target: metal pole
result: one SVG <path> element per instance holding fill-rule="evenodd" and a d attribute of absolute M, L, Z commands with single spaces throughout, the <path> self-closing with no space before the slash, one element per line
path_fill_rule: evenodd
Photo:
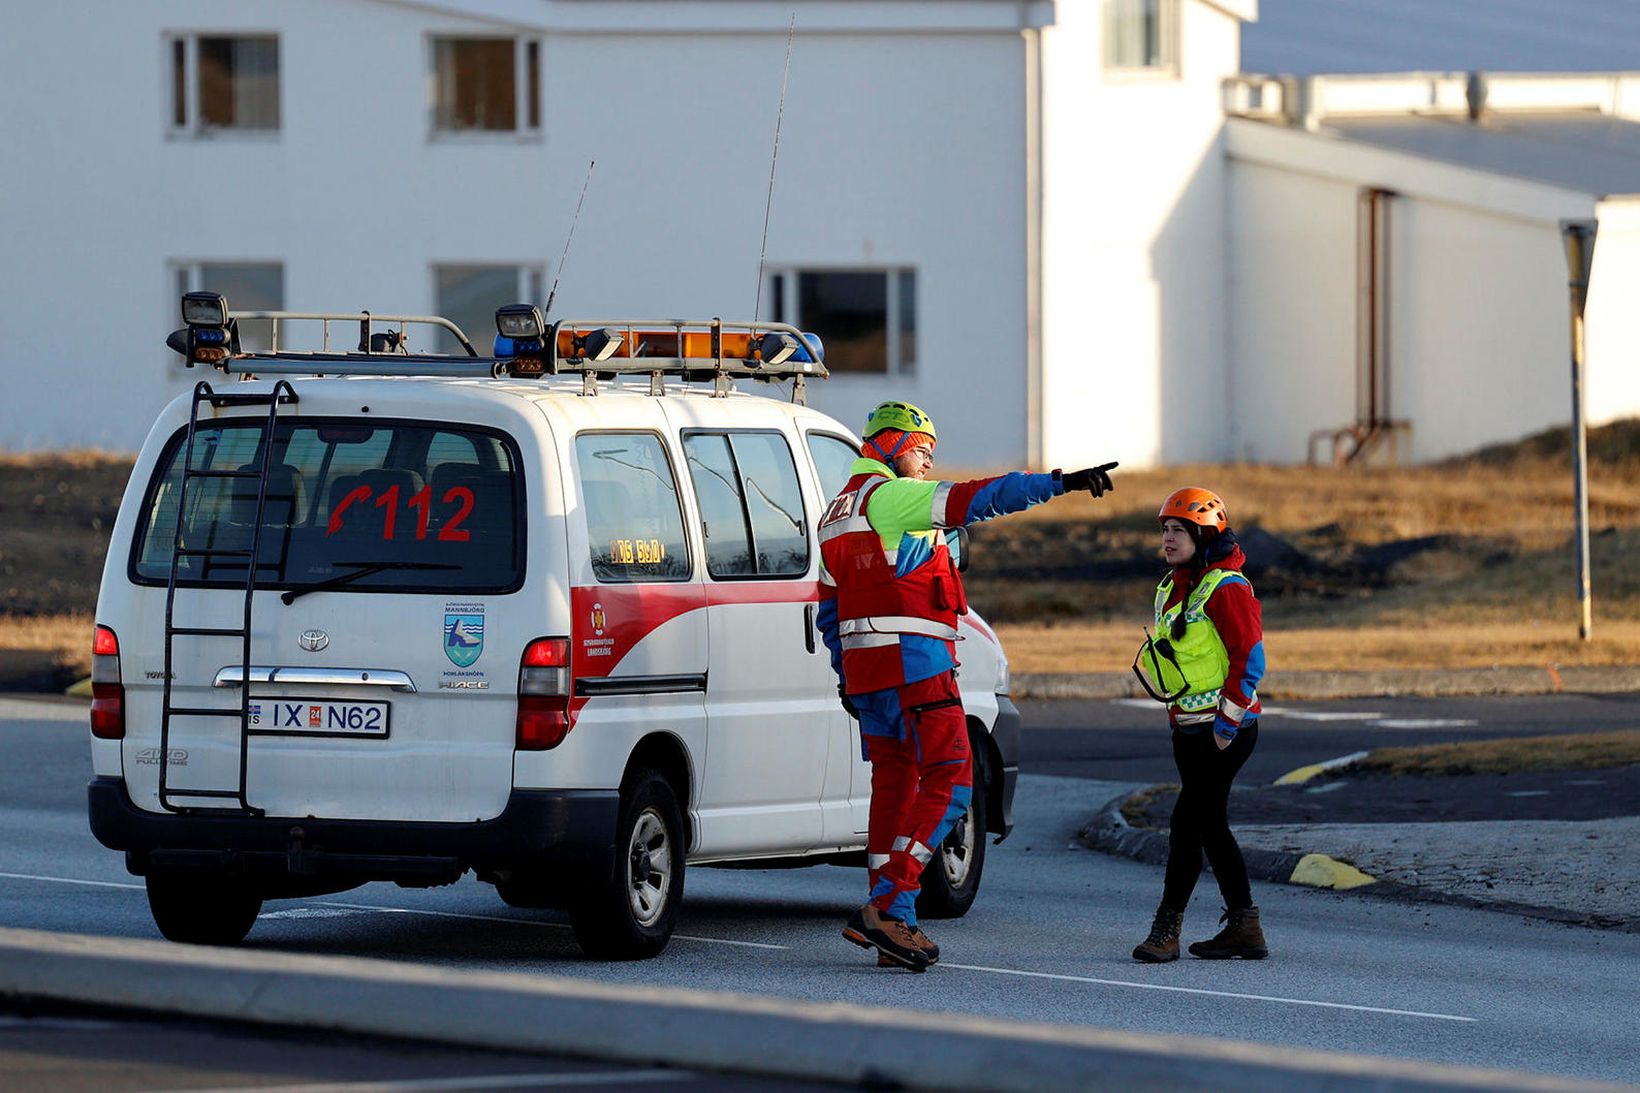
<path fill-rule="evenodd" d="M 1584 418 L 1585 310 L 1597 228 L 1596 221 L 1562 221 L 1561 228 L 1567 261 L 1569 281 L 1572 389 L 1572 425 L 1574 456 L 1574 483 L 1575 537 L 1579 610 L 1579 638 L 1584 641 L 1591 640 L 1592 618 L 1590 583 L 1586 441 L 1586 427 Z"/>

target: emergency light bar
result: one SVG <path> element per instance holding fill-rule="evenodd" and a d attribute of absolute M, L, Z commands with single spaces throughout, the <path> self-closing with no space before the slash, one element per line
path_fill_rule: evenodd
<path fill-rule="evenodd" d="M 823 363 L 823 346 L 818 336 L 781 323 L 728 322 L 716 319 L 703 321 L 671 320 L 558 320 L 546 334 L 541 363 L 545 372 L 594 371 L 600 375 L 654 372 L 710 372 L 773 378 L 789 375 L 828 375 Z M 534 373 L 533 365 L 508 359 L 531 355 L 516 350 L 496 354 L 509 373 L 516 375 Z"/>
<path fill-rule="evenodd" d="M 226 298 L 220 294 L 208 292 L 188 292 L 181 297 L 181 315 L 185 325 L 183 329 L 173 332 L 167 339 L 167 345 L 183 356 L 187 367 L 202 364 L 220 366 L 239 351 L 237 323 L 230 318 Z"/>
<path fill-rule="evenodd" d="M 183 356 L 188 366 L 207 364 L 234 375 L 346 375 L 535 378 L 579 371 L 584 394 L 597 394 L 598 382 L 625 374 L 649 375 L 651 393 L 661 394 L 665 375 L 714 382 L 714 394 L 728 394 L 730 379 L 790 380 L 793 401 L 802 402 L 807 377 L 827 377 L 821 338 L 784 323 L 707 320 L 647 320 L 557 321 L 548 326 L 538 306 L 512 303 L 497 310 L 493 355 L 481 356 L 459 327 L 442 316 L 288 311 L 232 311 L 222 294 L 190 291 L 181 298 L 184 327 L 168 336 L 167 345 Z M 405 327 L 414 323 L 440 328 L 459 342 L 466 355 L 411 351 Z M 282 325 L 295 321 L 322 323 L 322 344 L 317 350 L 281 348 Z M 270 320 L 273 337 L 268 350 L 243 351 L 238 334 L 239 320 Z M 358 323 L 356 348 L 332 348 L 331 325 L 339 322 Z M 397 329 L 374 329 L 377 325 L 396 324 Z"/>

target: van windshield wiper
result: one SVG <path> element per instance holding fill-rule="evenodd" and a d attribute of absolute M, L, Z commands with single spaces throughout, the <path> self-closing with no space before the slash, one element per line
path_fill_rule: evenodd
<path fill-rule="evenodd" d="M 357 567 L 351 572 L 334 576 L 310 585 L 284 592 L 280 598 L 284 604 L 289 605 L 296 599 L 309 593 L 328 589 L 350 583 L 376 573 L 391 570 L 454 570 L 462 568 L 457 564 L 408 561 L 381 561 L 373 562 L 351 561 L 338 561 L 331 564 L 336 567 Z"/>

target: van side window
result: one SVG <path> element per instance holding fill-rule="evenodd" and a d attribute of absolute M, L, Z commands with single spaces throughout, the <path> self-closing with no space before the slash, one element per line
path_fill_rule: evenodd
<path fill-rule="evenodd" d="M 646 433 L 585 433 L 575 438 L 576 461 L 594 572 L 600 582 L 679 581 L 690 578 L 691 567 L 676 484 L 661 438 Z"/>
<path fill-rule="evenodd" d="M 851 476 L 850 471 L 859 454 L 855 446 L 837 437 L 819 433 L 807 433 L 806 440 L 818 474 L 821 494 L 826 501 L 838 494 Z"/>
<path fill-rule="evenodd" d="M 809 570 L 810 548 L 806 517 L 792 453 L 783 435 L 770 432 L 688 433 L 683 442 L 704 524 L 708 572 L 714 579 L 800 577 Z"/>

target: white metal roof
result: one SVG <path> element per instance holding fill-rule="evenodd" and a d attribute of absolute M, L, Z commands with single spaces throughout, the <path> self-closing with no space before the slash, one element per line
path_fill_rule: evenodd
<path fill-rule="evenodd" d="M 1242 30 L 1242 71 L 1268 73 L 1338 73 L 1483 70 L 1524 72 L 1640 70 L 1640 4 L 1632 0 L 1289 0 L 1262 0 L 1256 21 Z"/>
<path fill-rule="evenodd" d="M 1226 83 L 1226 108 L 1229 113 L 1438 162 L 1599 197 L 1640 194 L 1640 73 L 1519 75 L 1474 72 L 1320 76 L 1276 79 L 1247 75 Z"/>
<path fill-rule="evenodd" d="M 1327 126 L 1345 138 L 1465 166 L 1558 186 L 1597 196 L 1640 193 L 1640 123 L 1586 114 L 1487 117 L 1481 124 L 1453 118 L 1359 118 L 1330 121 Z"/>

